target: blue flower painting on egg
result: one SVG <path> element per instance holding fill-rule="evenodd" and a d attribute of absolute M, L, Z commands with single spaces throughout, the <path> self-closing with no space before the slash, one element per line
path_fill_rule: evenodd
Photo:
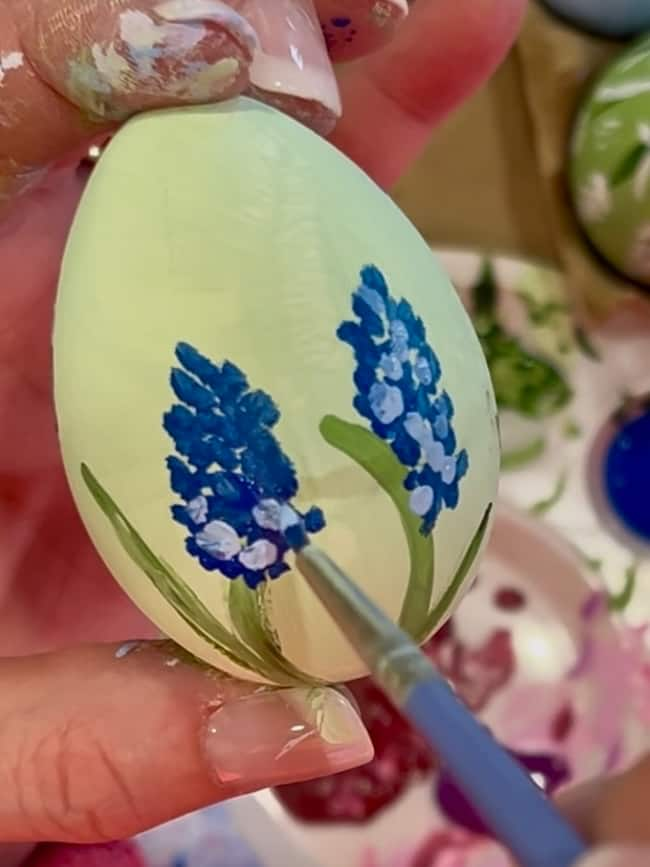
<path fill-rule="evenodd" d="M 185 551 L 205 572 L 229 578 L 227 598 L 229 625 L 214 614 L 180 571 L 156 553 L 85 463 L 81 469 L 85 485 L 110 522 L 126 554 L 192 631 L 239 667 L 280 685 L 313 683 L 315 679 L 287 659 L 269 613 L 268 584 L 301 564 L 292 554 L 327 526 L 320 507 L 299 508 L 299 475 L 275 433 L 282 412 L 269 393 L 251 387 L 243 370 L 228 359 L 216 363 L 188 342 L 177 342 L 174 351 L 176 362 L 166 373 L 174 399 L 162 416 L 162 427 L 174 446 L 164 463 L 172 495 L 170 518 L 183 529 Z M 387 544 L 403 545 L 408 557 L 408 575 L 397 578 L 405 584 L 398 624 L 419 642 L 431 634 L 445 617 L 472 568 L 488 527 L 492 503 L 485 511 L 442 594 L 436 595 L 434 529 L 442 511 L 459 506 L 461 481 L 470 468 L 468 453 L 456 443 L 453 400 L 442 386 L 441 361 L 427 339 L 425 324 L 405 298 L 395 299 L 378 267 L 364 267 L 350 303 L 354 317 L 331 330 L 332 345 L 351 347 L 356 365 L 350 367 L 354 388 L 352 419 L 326 414 L 312 432 L 367 474 L 394 506 L 395 536 Z"/>
<path fill-rule="evenodd" d="M 188 530 L 186 549 L 206 570 L 219 572 L 229 579 L 242 578 L 252 590 L 265 580 L 277 578 L 289 569 L 285 559 L 293 534 L 316 533 L 325 526 L 323 511 L 313 506 L 304 515 L 291 503 L 298 493 L 298 481 L 294 466 L 271 431 L 280 419 L 280 412 L 270 396 L 261 390 L 252 390 L 241 370 L 227 360 L 219 367 L 187 343 L 178 343 L 176 357 L 180 365 L 172 370 L 170 383 L 178 402 L 164 415 L 163 426 L 175 444 L 176 455 L 168 456 L 167 463 L 172 489 L 183 501 L 172 506 L 172 517 Z"/>
<path fill-rule="evenodd" d="M 394 454 L 407 471 L 403 484 L 410 493 L 409 502 L 410 510 L 421 519 L 420 532 L 424 535 L 430 534 L 443 507 L 454 509 L 459 503 L 459 483 L 469 469 L 467 450 L 458 450 L 453 425 L 454 407 L 450 396 L 440 388 L 441 368 L 436 354 L 428 343 L 424 324 L 406 299 L 395 300 L 390 294 L 384 277 L 376 267 L 368 266 L 361 273 L 361 282 L 351 298 L 356 320 L 344 322 L 338 330 L 338 337 L 352 348 L 356 363 L 354 381 L 357 391 L 353 406 L 369 423 L 376 436 L 389 443 Z"/>

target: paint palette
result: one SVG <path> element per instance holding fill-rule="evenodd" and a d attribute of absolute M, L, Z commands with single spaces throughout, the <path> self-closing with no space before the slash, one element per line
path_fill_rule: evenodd
<path fill-rule="evenodd" d="M 443 251 L 438 253 L 472 314 L 492 370 L 500 412 L 505 464 L 494 528 L 476 582 L 449 622 L 424 647 L 469 704 L 547 789 L 578 782 L 616 768 L 648 748 L 650 676 L 647 637 L 650 607 L 646 593 L 647 560 L 620 533 L 611 507 L 598 507 L 596 490 L 604 491 L 606 455 L 626 437 L 626 421 L 640 417 L 641 404 L 622 401 L 623 385 L 643 396 L 649 390 L 643 379 L 650 366 L 650 327 L 642 305 L 619 311 L 607 324 L 582 330 L 575 327 L 562 280 L 554 270 L 503 257 L 486 260 L 473 252 Z M 376 747 L 376 758 L 369 766 L 324 780 L 245 798 L 228 805 L 231 820 L 265 867 L 298 863 L 314 867 L 427 867 L 448 862 L 461 867 L 512 867 L 503 849 L 479 834 L 476 819 L 438 771 L 436 757 L 369 682 L 351 684 Z M 155 867 L 168 867 L 169 862 L 155 861 Z"/>
<path fill-rule="evenodd" d="M 641 533 L 630 530 L 630 523 L 642 527 L 647 511 L 638 497 L 638 485 L 648 461 L 648 441 L 635 437 L 635 467 L 629 467 L 629 432 L 644 427 L 645 397 L 650 390 L 650 305 L 641 298 L 621 304 L 606 322 L 575 325 L 567 289 L 558 271 L 502 256 L 486 262 L 474 253 L 443 251 L 438 253 L 473 317 L 487 355 L 499 406 L 503 450 L 500 498 L 541 520 L 574 546 L 596 581 L 619 598 L 630 624 L 650 622 L 650 595 L 642 593 L 650 580 L 650 546 Z M 620 472 L 636 477 L 624 496 L 611 489 L 621 482 Z"/>
<path fill-rule="evenodd" d="M 465 699 L 513 752 L 563 783 L 579 781 L 621 764 L 647 744 L 650 707 L 642 701 L 648 693 L 648 671 L 641 632 L 624 626 L 611 610 L 611 597 L 594 590 L 591 577 L 567 543 L 535 519 L 503 506 L 497 509 L 494 529 L 477 581 L 447 627 L 428 646 L 428 651 Z M 139 843 L 151 867 L 258 866 L 272 867 L 434 867 L 451 862 L 457 867 L 513 867 L 501 847 L 476 833 L 470 817 L 441 789 L 434 756 L 416 742 L 414 733 L 377 696 L 365 681 L 352 686 L 378 751 L 375 760 L 366 767 L 285 791 L 280 798 L 270 792 L 239 799 L 181 820 L 145 835 Z M 368 809 L 371 791 L 382 794 L 383 802 Z M 393 778 L 395 761 L 399 761 L 402 779 Z"/>
<path fill-rule="evenodd" d="M 445 635 L 433 639 L 428 651 L 461 695 L 502 742 L 526 763 L 540 785 L 568 785 L 616 768 L 647 744 L 648 707 L 641 704 L 647 690 L 643 634 L 617 625 L 609 609 L 612 600 L 592 588 L 580 559 L 560 537 L 543 527 L 540 522 L 501 506 L 477 582 L 453 617 Z M 290 789 L 289 794 L 280 793 L 281 812 L 266 792 L 258 797 L 294 843 L 322 867 L 411 867 L 451 862 L 462 867 L 511 867 L 504 850 L 481 834 L 476 821 L 437 773 L 435 756 L 426 764 L 420 756 L 402 789 L 368 817 L 358 810 L 358 801 L 369 796 L 371 774 L 376 773 L 375 786 L 387 790 L 391 771 L 388 751 L 381 751 L 371 766 Z M 384 720 L 357 690 L 371 733 Z M 321 791 L 320 805 L 330 811 L 328 816 L 304 815 L 309 804 L 313 810 Z M 395 753 L 409 743 L 403 734 L 391 742 Z"/>
<path fill-rule="evenodd" d="M 340 564 L 390 616 L 422 642 L 446 621 L 476 571 L 475 560 L 486 538 L 496 491 L 499 455 L 495 402 L 480 344 L 454 289 L 420 235 L 375 184 L 324 140 L 279 112 L 246 98 L 218 105 L 154 113 L 133 119 L 114 137 L 92 173 L 67 246 L 57 303 L 54 342 L 56 407 L 65 466 L 76 503 L 96 547 L 118 581 L 159 628 L 195 656 L 240 677 L 286 685 L 349 680 L 366 670 L 296 569 L 291 542 L 305 533 Z"/>

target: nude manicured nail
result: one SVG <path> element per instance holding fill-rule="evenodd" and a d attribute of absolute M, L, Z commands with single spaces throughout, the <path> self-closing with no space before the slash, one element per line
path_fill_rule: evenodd
<path fill-rule="evenodd" d="M 341 693 L 328 688 L 310 690 L 296 689 L 264 691 L 226 703 L 208 718 L 203 737 L 203 751 L 214 778 L 222 785 L 231 785 L 235 791 L 240 789 L 249 791 L 261 786 L 278 785 L 336 773 L 364 764 L 372 758 L 373 750 L 369 737 L 356 711 Z"/>

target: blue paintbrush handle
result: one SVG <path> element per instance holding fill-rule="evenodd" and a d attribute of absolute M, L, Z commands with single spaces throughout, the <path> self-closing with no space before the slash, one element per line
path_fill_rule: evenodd
<path fill-rule="evenodd" d="M 432 744 L 461 791 L 469 795 L 473 806 L 486 825 L 511 851 L 523 867 L 571 867 L 587 849 L 574 830 L 516 761 L 498 745 L 488 730 L 474 718 L 443 679 L 435 675 L 431 679 L 415 683 L 403 700 L 402 710 Z"/>
<path fill-rule="evenodd" d="M 438 674 L 427 657 L 400 628 L 396 626 L 324 552 L 310 544 L 299 550 L 297 561 L 301 572 L 369 667 L 375 679 L 393 701 L 421 731 L 486 826 L 512 853 L 522 867 L 571 867 L 586 850 L 582 841 L 520 765 L 503 749 L 460 701 L 444 679 Z"/>

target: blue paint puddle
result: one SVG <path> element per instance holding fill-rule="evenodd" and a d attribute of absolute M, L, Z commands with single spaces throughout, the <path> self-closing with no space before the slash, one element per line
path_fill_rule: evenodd
<path fill-rule="evenodd" d="M 650 408 L 645 414 L 623 424 L 612 441 L 605 458 L 603 469 L 605 491 L 611 508 L 626 528 L 645 541 L 650 542 Z"/>

